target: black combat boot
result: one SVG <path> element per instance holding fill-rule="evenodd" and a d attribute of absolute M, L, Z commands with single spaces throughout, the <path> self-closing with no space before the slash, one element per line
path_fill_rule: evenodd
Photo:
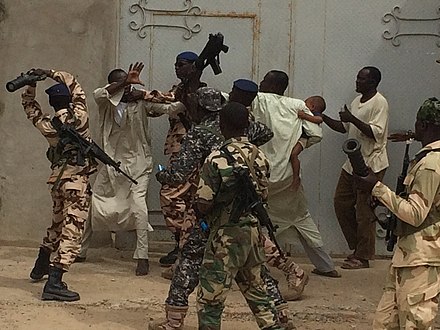
<path fill-rule="evenodd" d="M 62 278 L 64 270 L 50 265 L 49 273 L 49 277 L 44 287 L 42 295 L 42 300 L 72 301 L 76 301 L 80 299 L 80 295 L 76 292 L 69 290 L 66 283 L 62 282 Z"/>
<path fill-rule="evenodd" d="M 50 257 L 51 253 L 47 248 L 41 247 L 40 247 L 38 256 L 35 263 L 34 267 L 31 272 L 29 277 L 33 280 L 37 281 L 42 279 L 44 275 L 50 274 L 49 273 Z"/>
<path fill-rule="evenodd" d="M 175 235 L 176 244 L 175 248 L 166 255 L 160 258 L 159 261 L 160 265 L 163 266 L 169 266 L 173 265 L 176 261 L 178 256 L 179 250 L 179 242 L 180 236 L 178 232 L 176 232 Z"/>

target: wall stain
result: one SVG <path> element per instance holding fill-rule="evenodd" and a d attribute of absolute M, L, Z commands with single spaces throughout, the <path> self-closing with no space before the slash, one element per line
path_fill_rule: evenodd
<path fill-rule="evenodd" d="M 7 17 L 7 13 L 6 6 L 4 2 L 5 1 L 0 1 L 0 22 L 4 21 Z"/>

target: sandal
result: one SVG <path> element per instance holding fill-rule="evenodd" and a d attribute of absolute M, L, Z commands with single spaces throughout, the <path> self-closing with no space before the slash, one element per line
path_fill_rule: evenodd
<path fill-rule="evenodd" d="M 355 255 L 353 254 L 355 253 L 352 253 L 348 255 L 347 256 L 344 260 L 345 261 L 349 261 L 353 259 L 356 259 Z"/>
<path fill-rule="evenodd" d="M 334 270 L 327 272 L 323 272 L 315 268 L 315 269 L 312 270 L 312 273 L 318 275 L 327 277 L 338 278 L 342 276 L 335 270 Z"/>
<path fill-rule="evenodd" d="M 369 268 L 369 261 L 367 260 L 363 260 L 355 258 L 347 260 L 341 265 L 341 268 L 346 269 L 356 269 Z"/>

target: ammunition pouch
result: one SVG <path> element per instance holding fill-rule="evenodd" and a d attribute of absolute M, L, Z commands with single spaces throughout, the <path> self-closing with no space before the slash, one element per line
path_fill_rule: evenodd
<path fill-rule="evenodd" d="M 60 163 L 62 160 L 63 159 L 62 150 L 61 151 L 58 145 L 56 146 L 50 146 L 46 152 L 46 156 L 49 161 L 51 162 L 52 166 L 52 167 Z"/>

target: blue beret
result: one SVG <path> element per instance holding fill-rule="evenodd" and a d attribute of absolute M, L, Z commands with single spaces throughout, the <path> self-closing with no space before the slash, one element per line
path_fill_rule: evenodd
<path fill-rule="evenodd" d="M 259 92 L 258 91 L 258 85 L 254 82 L 250 80 L 244 79 L 239 79 L 235 81 L 234 80 L 233 87 L 234 87 L 239 89 L 243 91 L 255 93 Z"/>
<path fill-rule="evenodd" d="M 45 91 L 49 96 L 71 96 L 69 88 L 64 84 L 60 83 L 52 86 L 45 90 Z"/>
<path fill-rule="evenodd" d="M 177 59 L 185 60 L 191 62 L 196 62 L 194 61 L 198 60 L 198 55 L 195 53 L 190 51 L 186 51 L 177 55 Z"/>

